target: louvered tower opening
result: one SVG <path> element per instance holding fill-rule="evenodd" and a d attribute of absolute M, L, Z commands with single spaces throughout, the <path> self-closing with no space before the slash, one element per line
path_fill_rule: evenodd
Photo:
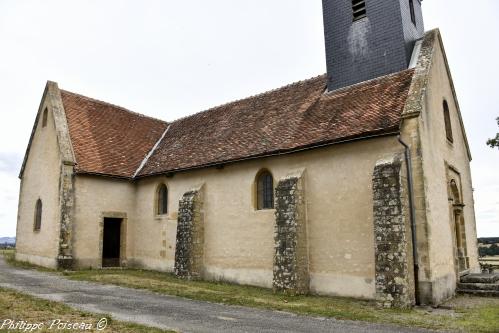
<path fill-rule="evenodd" d="M 353 21 L 356 21 L 366 17 L 366 5 L 365 0 L 352 0 L 353 17 Z"/>

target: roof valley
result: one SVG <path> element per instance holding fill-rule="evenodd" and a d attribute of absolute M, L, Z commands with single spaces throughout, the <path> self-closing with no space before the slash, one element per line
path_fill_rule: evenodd
<path fill-rule="evenodd" d="M 149 152 L 141 163 L 139 167 L 135 172 L 132 178 L 136 178 L 136 177 L 140 172 L 146 164 L 147 162 L 154 152 L 158 147 L 168 132 L 171 126 L 171 124 L 170 124 L 163 133 L 161 137 L 160 138 Z"/>

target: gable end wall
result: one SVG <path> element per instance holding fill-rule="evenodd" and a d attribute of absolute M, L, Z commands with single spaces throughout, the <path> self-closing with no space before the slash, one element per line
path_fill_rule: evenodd
<path fill-rule="evenodd" d="M 60 219 L 61 207 L 59 197 L 59 189 L 61 169 L 61 161 L 53 111 L 50 98 L 45 98 L 41 105 L 40 111 L 29 149 L 21 179 L 17 228 L 16 259 L 23 261 L 28 261 L 34 264 L 56 268 L 59 245 Z M 36 201 L 40 198 L 43 202 L 41 231 L 33 231 Z M 42 129 L 42 114 L 46 107 L 49 109 L 47 126 Z"/>
<path fill-rule="evenodd" d="M 456 281 L 454 263 L 454 229 L 452 212 L 449 208 L 449 173 L 451 169 L 458 173 L 464 206 L 463 211 L 465 221 L 467 245 L 471 271 L 479 271 L 477 247 L 477 237 L 470 163 L 465 134 L 462 129 L 458 106 L 447 71 L 443 51 L 439 42 L 436 47 L 425 100 L 425 108 L 421 116 L 421 131 L 423 166 L 427 185 L 425 190 L 428 210 L 428 223 L 431 229 L 430 262 L 432 273 L 432 279 L 435 285 L 434 300 L 443 300 L 453 295 Z M 449 106 L 453 136 L 453 143 L 449 142 L 446 137 L 443 108 L 444 98 Z"/>
<path fill-rule="evenodd" d="M 439 304 L 454 295 L 458 278 L 454 265 L 454 234 L 449 197 L 449 176 L 450 171 L 459 173 L 465 207 L 463 211 L 466 223 L 467 247 L 471 271 L 478 271 L 476 236 L 476 229 L 470 167 L 470 155 L 459 109 L 438 29 L 427 33 L 423 45 L 408 101 L 404 114 L 405 118 L 402 125 L 402 139 L 411 146 L 414 179 L 417 233 L 420 271 L 419 276 L 420 301 L 424 304 Z M 444 99 L 448 102 L 455 142 L 449 143 L 446 138 L 443 111 L 443 103 Z"/>

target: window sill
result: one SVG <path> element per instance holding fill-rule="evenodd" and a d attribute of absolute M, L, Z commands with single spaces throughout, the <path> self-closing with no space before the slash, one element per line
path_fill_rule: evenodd
<path fill-rule="evenodd" d="M 167 214 L 163 215 L 155 215 L 154 219 L 157 221 L 166 221 L 171 219 L 171 216 Z"/>
<path fill-rule="evenodd" d="M 256 209 L 253 211 L 257 213 L 261 213 L 270 212 L 275 213 L 276 209 L 275 208 L 271 208 L 269 209 Z"/>

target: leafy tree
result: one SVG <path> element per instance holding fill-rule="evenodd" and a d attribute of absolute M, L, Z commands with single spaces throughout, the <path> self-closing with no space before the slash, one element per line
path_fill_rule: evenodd
<path fill-rule="evenodd" d="M 499 133 L 497 133 L 495 138 L 491 139 L 488 140 L 487 143 L 491 148 L 495 148 L 495 147 L 499 148 Z M 496 119 L 497 121 L 499 127 L 499 117 Z"/>

